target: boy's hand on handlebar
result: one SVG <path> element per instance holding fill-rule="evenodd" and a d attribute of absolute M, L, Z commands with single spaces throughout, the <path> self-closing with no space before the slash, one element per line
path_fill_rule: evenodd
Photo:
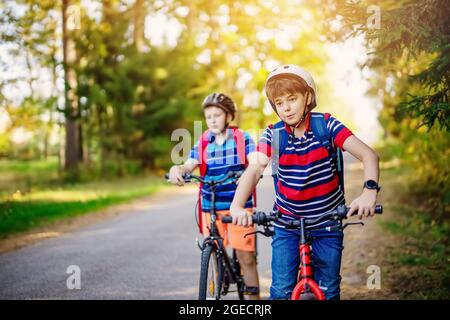
<path fill-rule="evenodd" d="M 375 215 L 375 207 L 377 195 L 377 190 L 372 190 L 364 189 L 363 193 L 350 204 L 350 208 L 347 214 L 348 219 L 356 211 L 360 220 L 363 216 L 367 217 Z"/>
<path fill-rule="evenodd" d="M 232 222 L 234 225 L 245 226 L 243 227 L 250 226 L 253 224 L 253 223 L 251 214 L 247 213 L 249 212 L 243 208 L 230 208 L 230 212 L 233 220 Z"/>
<path fill-rule="evenodd" d="M 179 166 L 172 166 L 169 172 L 169 179 L 172 184 L 175 184 L 179 186 L 183 186 L 185 183 L 183 176 L 183 172 L 180 170 Z"/>

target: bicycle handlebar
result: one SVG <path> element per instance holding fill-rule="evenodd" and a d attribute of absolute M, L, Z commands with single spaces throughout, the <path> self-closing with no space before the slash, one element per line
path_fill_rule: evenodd
<path fill-rule="evenodd" d="M 310 225 L 315 224 L 327 219 L 338 219 L 342 220 L 347 218 L 347 214 L 350 209 L 350 207 L 346 207 L 345 205 L 341 205 L 336 208 L 336 209 L 322 215 L 316 218 L 306 219 L 304 220 L 305 224 Z M 376 205 L 375 208 L 375 214 L 382 214 L 383 210 L 383 209 L 382 205 Z M 357 214 L 356 210 L 352 215 L 352 216 Z"/>
<path fill-rule="evenodd" d="M 327 212 L 316 218 L 310 219 L 309 218 L 303 219 L 305 225 L 310 225 L 315 224 L 323 220 L 330 219 L 337 219 L 341 220 L 346 218 L 347 213 L 351 208 L 344 205 L 340 205 L 334 210 Z M 281 215 L 280 211 L 272 213 L 268 215 L 264 212 L 260 211 L 256 211 L 252 216 L 252 222 L 258 225 L 266 225 L 273 221 L 279 221 Z M 284 222 L 282 224 L 288 228 L 296 229 L 296 228 L 300 227 L 300 220 L 293 220 L 288 223 Z M 220 220 L 224 223 L 232 223 L 232 216 L 223 216 Z M 382 205 L 375 205 L 375 214 L 382 214 L 383 210 Z M 353 215 L 358 214 L 355 212 Z"/>
<path fill-rule="evenodd" d="M 212 186 L 221 184 L 230 178 L 232 178 L 236 180 L 242 175 L 243 171 L 229 171 L 227 175 L 221 179 L 219 180 L 205 180 L 203 177 L 189 173 L 183 174 L 183 178 L 186 183 L 192 182 L 192 179 L 196 180 L 203 184 Z M 165 173 L 165 179 L 169 181 L 169 173 Z"/>

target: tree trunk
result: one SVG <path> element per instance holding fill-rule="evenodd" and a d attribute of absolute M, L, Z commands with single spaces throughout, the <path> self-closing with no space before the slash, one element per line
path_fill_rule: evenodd
<path fill-rule="evenodd" d="M 134 43 L 138 52 L 144 52 L 144 32 L 146 12 L 146 8 L 144 4 L 144 0 L 136 0 L 133 9 L 133 16 L 134 34 L 133 32 Z"/>
<path fill-rule="evenodd" d="M 82 160 L 80 127 L 78 116 L 78 101 L 76 94 L 77 81 L 75 72 L 72 66 L 76 61 L 76 53 L 75 44 L 72 38 L 74 24 L 68 19 L 78 19 L 69 16 L 70 13 L 68 9 L 70 9 L 73 1 L 69 0 L 63 0 L 62 10 L 63 22 L 63 58 L 65 89 L 65 125 L 66 133 L 65 156 L 65 170 L 77 173 L 78 169 L 78 163 Z"/>

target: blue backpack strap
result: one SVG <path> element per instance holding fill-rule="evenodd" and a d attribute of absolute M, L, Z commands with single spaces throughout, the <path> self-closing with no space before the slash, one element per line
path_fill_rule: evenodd
<path fill-rule="evenodd" d="M 281 155 L 286 147 L 288 142 L 288 136 L 286 131 L 285 126 L 283 121 L 280 121 L 273 125 L 272 130 L 272 137 L 271 141 L 272 151 L 272 176 L 274 180 L 275 191 L 277 191 L 278 173 L 279 163 L 279 159 Z"/>
<path fill-rule="evenodd" d="M 340 185 L 343 192 L 344 192 L 344 176 L 343 157 L 342 150 L 338 148 L 336 150 L 332 144 L 332 139 L 331 134 L 327 127 L 327 124 L 324 117 L 324 113 L 311 112 L 310 125 L 314 135 L 321 142 L 322 146 L 326 148 L 330 156 L 331 160 L 335 163 L 337 170 Z"/>

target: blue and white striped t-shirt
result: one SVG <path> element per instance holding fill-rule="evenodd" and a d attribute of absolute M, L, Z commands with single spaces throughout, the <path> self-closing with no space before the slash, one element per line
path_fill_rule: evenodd
<path fill-rule="evenodd" d="M 238 156 L 236 143 L 233 137 L 233 130 L 228 127 L 226 134 L 225 142 L 221 145 L 214 142 L 215 138 L 213 133 L 209 133 L 207 139 L 209 142 L 206 148 L 207 156 L 205 180 L 218 180 L 222 179 L 231 171 L 241 171 L 245 169 L 245 163 L 240 163 L 241 161 Z M 230 180 L 217 187 L 216 192 L 216 201 L 215 205 L 216 210 L 229 210 L 237 187 L 236 183 Z M 201 192 L 202 198 L 202 211 L 206 212 L 210 212 L 211 208 L 211 192 L 209 186 L 203 185 Z M 245 142 L 245 156 L 255 151 L 255 145 L 252 139 L 248 133 L 244 132 Z M 188 158 L 200 161 L 199 154 L 199 139 L 191 150 Z M 253 208 L 253 203 L 251 195 L 245 204 L 245 208 Z"/>
<path fill-rule="evenodd" d="M 295 137 L 289 140 L 279 159 L 278 180 L 276 187 L 276 197 L 275 206 L 282 214 L 283 220 L 292 220 L 300 217 L 313 218 L 331 210 L 340 204 L 345 203 L 344 194 L 340 186 L 337 171 L 326 148 L 320 142 L 314 134 L 310 124 L 311 112 L 306 119 L 306 129 L 303 137 Z M 343 149 L 343 144 L 353 133 L 339 121 L 326 112 L 324 116 L 330 134 L 333 146 Z M 273 125 L 266 128 L 258 143 L 257 150 L 271 158 L 272 152 L 272 141 Z M 284 129 L 290 136 L 292 131 L 286 124 Z M 320 223 L 326 225 L 328 221 Z"/>

